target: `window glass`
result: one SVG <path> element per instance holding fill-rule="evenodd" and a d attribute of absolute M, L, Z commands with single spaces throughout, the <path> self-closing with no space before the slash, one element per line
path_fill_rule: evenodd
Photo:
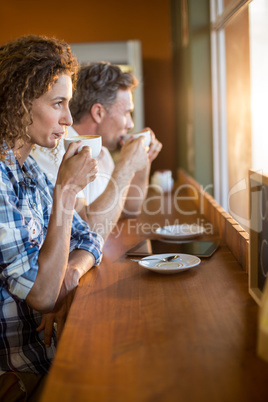
<path fill-rule="evenodd" d="M 245 221 L 248 217 L 249 204 L 248 187 L 248 170 L 252 167 L 251 152 L 251 120 L 250 97 L 250 69 L 249 46 L 249 32 L 248 9 L 246 6 L 242 11 L 228 22 L 225 27 L 225 43 L 226 65 L 226 106 L 228 153 L 228 171 L 229 193 L 229 211 L 233 216 L 241 221 L 245 225 Z"/>

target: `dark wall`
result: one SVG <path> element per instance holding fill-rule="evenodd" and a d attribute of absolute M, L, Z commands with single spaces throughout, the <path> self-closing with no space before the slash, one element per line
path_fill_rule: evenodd
<path fill-rule="evenodd" d="M 170 0 L 137 0 L 133 3 L 121 0 L 86 1 L 82 0 L 58 2 L 51 0 L 42 1 L 30 0 L 9 0 L 0 3 L 0 14 L 1 18 L 0 31 L 0 40 L 1 44 L 25 34 L 43 34 L 57 37 L 71 43 L 82 42 L 116 41 L 136 39 L 141 40 L 143 53 L 144 93 L 145 99 L 145 124 L 153 129 L 159 139 L 164 145 L 162 152 L 153 164 L 153 170 L 168 168 L 174 171 L 177 168 L 175 142 L 174 114 L 172 64 L 171 21 Z"/>

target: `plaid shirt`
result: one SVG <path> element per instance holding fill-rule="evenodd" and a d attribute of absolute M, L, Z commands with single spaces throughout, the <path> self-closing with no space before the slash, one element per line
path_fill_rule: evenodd
<path fill-rule="evenodd" d="M 47 373 L 55 352 L 56 343 L 55 332 L 53 336 L 53 341 L 50 348 L 46 348 L 43 341 L 44 332 L 37 332 L 36 328 L 40 325 L 42 315 L 28 306 L 25 300 L 35 280 L 38 270 L 38 261 L 39 251 L 45 238 L 52 206 L 52 199 L 53 187 L 31 156 L 27 158 L 22 168 L 14 157 L 14 153 L 10 151 L 6 164 L 0 161 L 0 371 L 19 371 L 39 373 Z M 86 250 L 93 254 L 97 264 L 101 262 L 103 241 L 102 237 L 90 231 L 88 225 L 74 212 L 70 245 L 70 252 L 77 248 Z"/>

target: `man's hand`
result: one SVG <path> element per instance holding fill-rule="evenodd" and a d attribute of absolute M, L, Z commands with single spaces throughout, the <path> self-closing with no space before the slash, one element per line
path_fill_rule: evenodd
<path fill-rule="evenodd" d="M 125 166 L 128 165 L 129 172 L 131 172 L 134 174 L 139 171 L 146 167 L 148 163 L 148 155 L 149 147 L 145 147 L 144 144 L 145 139 L 142 137 L 134 139 L 131 138 L 125 142 L 125 143 L 122 147 L 118 157 L 117 163 L 120 167 L 120 163 Z"/>
<path fill-rule="evenodd" d="M 136 168 L 136 173 L 146 167 L 146 165 L 151 164 L 153 160 L 157 157 L 162 148 L 162 144 L 156 137 L 154 133 L 151 129 L 147 127 L 144 131 L 149 131 L 151 136 L 151 141 L 149 147 L 144 146 L 145 139 L 142 136 L 136 139 L 132 138 L 128 139 L 122 147 L 119 156 L 119 161 L 121 157 L 121 159 L 128 158 L 132 166 Z M 141 144 L 143 148 L 147 153 L 147 159 L 138 159 L 145 156 L 142 151 Z M 137 148 L 138 146 L 138 151 L 141 153 L 137 153 Z"/>
<path fill-rule="evenodd" d="M 149 162 L 152 163 L 152 162 L 158 155 L 162 148 L 162 143 L 159 142 L 156 137 L 154 133 L 151 129 L 148 128 L 149 131 L 150 129 L 151 137 L 151 142 L 149 147 L 148 156 Z"/>

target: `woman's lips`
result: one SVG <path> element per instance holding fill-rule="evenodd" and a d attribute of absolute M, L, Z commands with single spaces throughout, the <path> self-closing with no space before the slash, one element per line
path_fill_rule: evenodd
<path fill-rule="evenodd" d="M 57 139 L 61 139 L 64 135 L 66 133 L 63 132 L 61 133 L 54 133 L 54 135 Z"/>

